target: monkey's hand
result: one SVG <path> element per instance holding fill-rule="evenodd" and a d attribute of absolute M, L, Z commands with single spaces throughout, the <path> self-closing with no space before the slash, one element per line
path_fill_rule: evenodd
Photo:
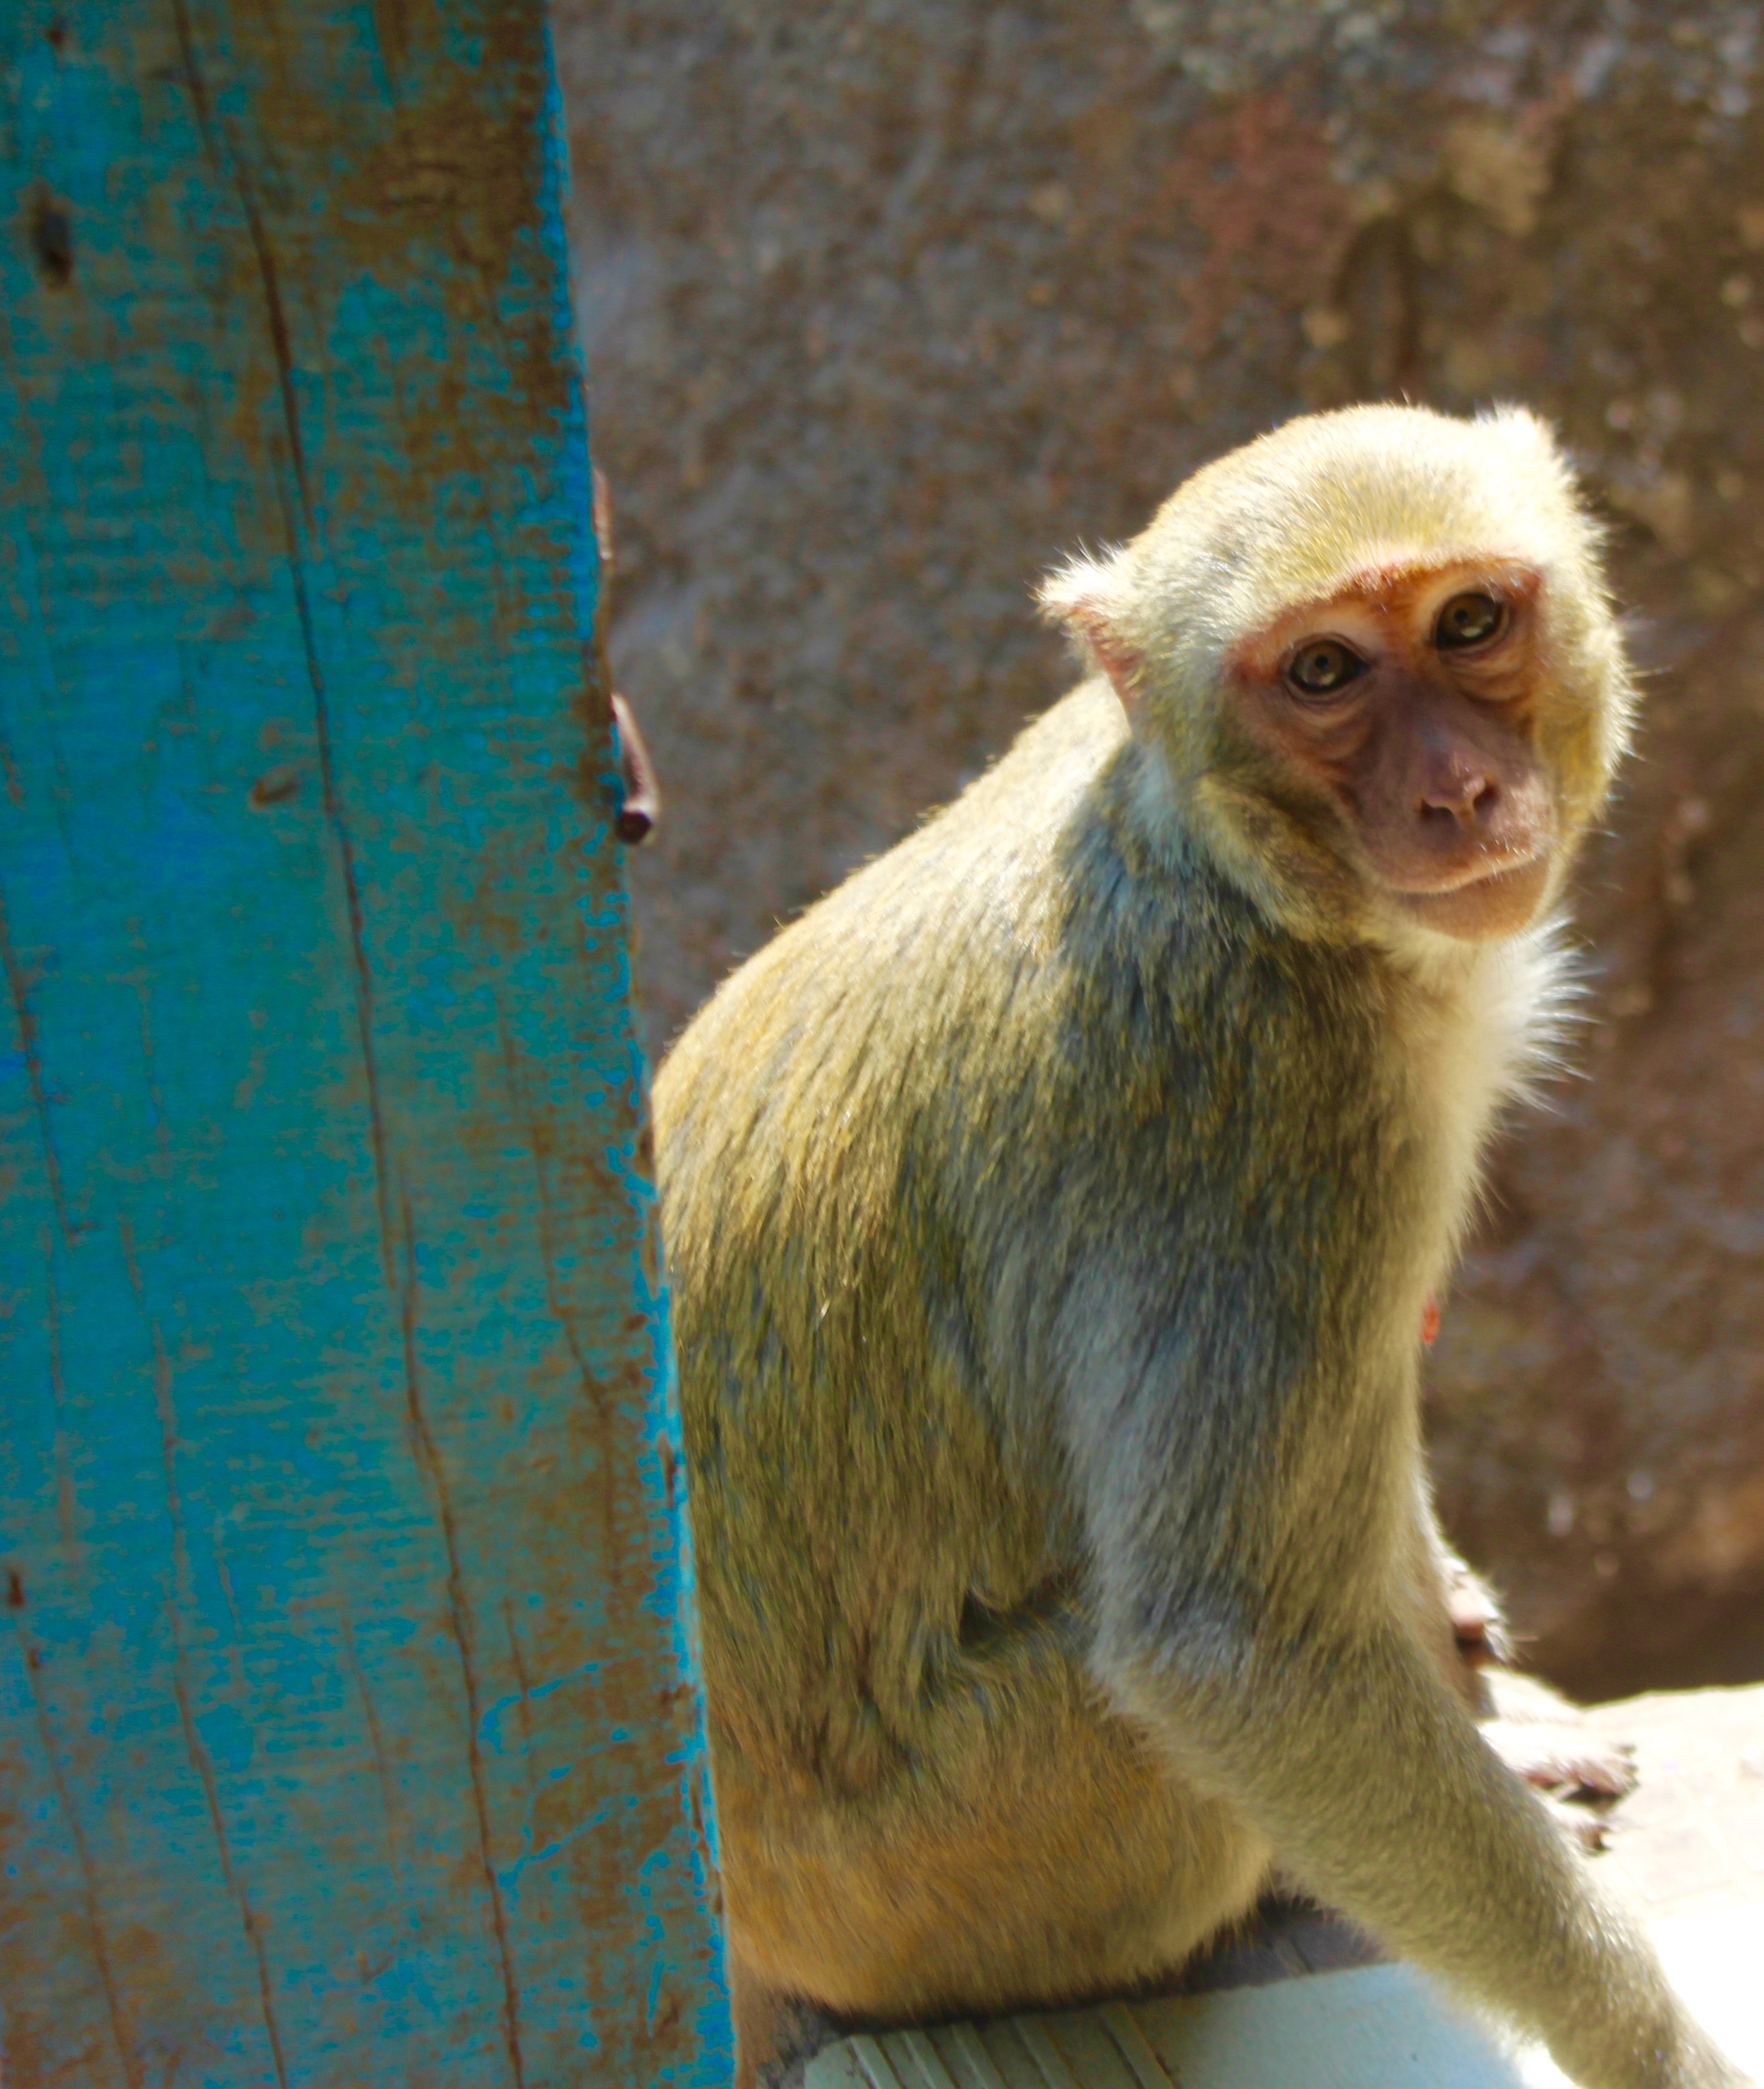
<path fill-rule="evenodd" d="M 1448 1553 L 1444 1560 L 1446 1602 L 1458 1657 L 1474 1675 L 1473 1690 L 1484 1736 L 1510 1770 L 1545 1795 L 1552 1814 L 1574 1839 L 1592 1851 L 1605 1847 L 1608 1825 L 1597 1809 L 1625 1796 L 1637 1783 L 1631 1747 L 1594 1731 L 1582 1709 L 1541 1682 L 1513 1671 L 1513 1650 L 1503 1608 L 1492 1589 L 1457 1555 Z"/>
<path fill-rule="evenodd" d="M 1483 1723 L 1483 1733 L 1509 1765 L 1529 1782 L 1596 1800 L 1620 1799 L 1636 1787 L 1633 1744 L 1607 1736 L 1593 1726 L 1584 1710 L 1537 1679 L 1497 1667 L 1485 1671 L 1482 1679 L 1492 1710 Z"/>
<path fill-rule="evenodd" d="M 1553 1817 L 1577 1841 L 1591 1851 L 1604 1847 L 1609 1833 L 1604 1810 L 1634 1789 L 1637 1780 L 1632 1745 L 1599 1732 L 1582 1709 L 1536 1679 L 1501 1668 L 1483 1668 L 1479 1678 L 1486 1710 L 1480 1722 L 1485 1739 L 1513 1774 L 1544 1794 Z"/>

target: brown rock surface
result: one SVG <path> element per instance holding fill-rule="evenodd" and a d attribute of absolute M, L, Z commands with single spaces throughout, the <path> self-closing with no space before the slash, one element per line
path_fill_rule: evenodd
<path fill-rule="evenodd" d="M 1764 11 L 1756 6 L 1325 0 L 831 0 L 811 10 L 775 0 L 560 0 L 556 19 L 574 158 L 577 264 L 602 461 L 618 500 L 622 574 L 612 656 L 656 755 L 669 805 L 660 841 L 633 864 L 646 989 L 658 1044 L 771 928 L 949 795 L 1066 685 L 1060 650 L 1029 614 L 1028 584 L 1064 548 L 1131 533 L 1193 465 L 1297 410 L 1399 392 L 1454 410 L 1517 397 L 1556 418 L 1613 521 L 1616 572 L 1651 680 L 1639 761 L 1582 880 L 1589 987 L 1577 1079 L 1504 1143 L 1491 1218 L 1450 1305 L 1431 1378 L 1442 1503 L 1459 1542 L 1504 1583 L 1543 1666 L 1589 1694 L 1764 1675 Z"/>

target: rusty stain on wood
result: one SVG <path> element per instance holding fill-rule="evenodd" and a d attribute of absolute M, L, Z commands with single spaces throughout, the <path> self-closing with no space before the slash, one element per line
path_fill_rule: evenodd
<path fill-rule="evenodd" d="M 587 448 L 565 274 L 560 137 L 542 9 L 533 0 L 320 1 L 20 0 L 0 31 L 6 108 L 0 259 L 0 1384 L 9 1451 L 0 1467 L 0 2047 L 8 2089 L 82 2084 L 712 2084 L 730 2071 L 668 1358 L 617 841 L 620 783 L 599 648 Z"/>

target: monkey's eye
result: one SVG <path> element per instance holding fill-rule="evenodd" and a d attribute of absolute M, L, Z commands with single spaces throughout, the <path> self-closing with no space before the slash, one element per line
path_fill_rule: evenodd
<path fill-rule="evenodd" d="M 1318 638 L 1303 644 L 1286 666 L 1286 679 L 1300 692 L 1307 696 L 1328 696 L 1338 692 L 1365 672 L 1368 664 L 1342 643 L 1333 639 Z"/>
<path fill-rule="evenodd" d="M 1436 645 L 1442 650 L 1463 649 L 1481 645 L 1496 636 L 1503 627 L 1505 616 L 1504 604 L 1487 593 L 1467 592 L 1449 600 L 1440 614 L 1436 633 Z"/>

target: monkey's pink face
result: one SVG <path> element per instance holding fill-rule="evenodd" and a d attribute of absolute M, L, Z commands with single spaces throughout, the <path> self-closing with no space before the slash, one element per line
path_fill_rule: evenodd
<path fill-rule="evenodd" d="M 1552 795 L 1537 749 L 1539 577 L 1522 568 L 1458 566 L 1377 568 L 1328 600 L 1298 608 L 1238 647 L 1230 667 L 1251 736 L 1333 804 L 1353 834 L 1363 875 L 1398 916 L 1455 938 L 1479 942 L 1516 933 L 1534 919 L 1548 887 L 1556 837 Z"/>

